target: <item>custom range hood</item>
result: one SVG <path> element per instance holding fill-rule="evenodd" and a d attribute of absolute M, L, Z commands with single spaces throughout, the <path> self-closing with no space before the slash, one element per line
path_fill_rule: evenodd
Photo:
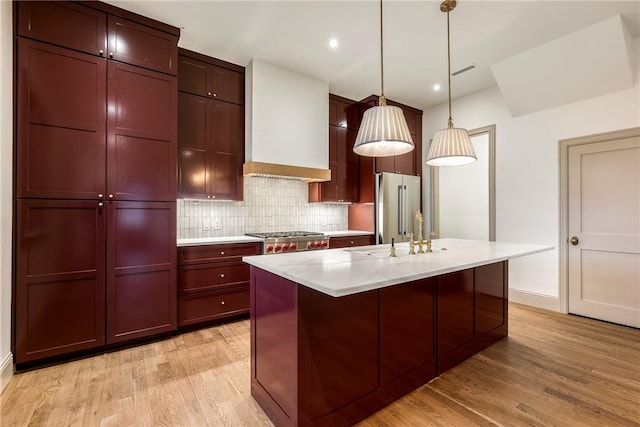
<path fill-rule="evenodd" d="M 246 68 L 246 83 L 245 156 L 246 162 L 243 166 L 243 176 L 266 176 L 301 180 L 307 182 L 330 181 L 332 172 L 328 169 L 328 83 L 283 69 L 261 60 L 254 59 Z"/>

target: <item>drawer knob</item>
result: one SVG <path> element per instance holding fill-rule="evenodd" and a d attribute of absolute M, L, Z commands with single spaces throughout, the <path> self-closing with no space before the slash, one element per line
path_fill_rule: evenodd
<path fill-rule="evenodd" d="M 224 305 L 226 303 L 223 301 L 221 301 L 221 305 Z"/>
<path fill-rule="evenodd" d="M 221 255 L 224 255 L 226 253 L 223 251 L 221 251 Z"/>
<path fill-rule="evenodd" d="M 350 241 L 350 244 L 353 245 L 354 243 L 354 241 Z"/>
<path fill-rule="evenodd" d="M 222 273 L 221 275 L 220 273 L 220 277 L 223 278 L 226 276 Z"/>

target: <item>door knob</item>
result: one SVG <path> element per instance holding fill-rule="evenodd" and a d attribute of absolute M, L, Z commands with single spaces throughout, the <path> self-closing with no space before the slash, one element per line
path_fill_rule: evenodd
<path fill-rule="evenodd" d="M 579 241 L 578 237 L 574 236 L 569 239 L 569 241 L 570 243 L 575 246 L 578 245 Z"/>

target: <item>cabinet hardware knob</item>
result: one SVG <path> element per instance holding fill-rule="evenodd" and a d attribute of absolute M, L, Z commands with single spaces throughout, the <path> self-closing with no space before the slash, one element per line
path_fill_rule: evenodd
<path fill-rule="evenodd" d="M 354 245 L 354 241 L 350 241 L 350 244 L 353 245 Z"/>
<path fill-rule="evenodd" d="M 220 274 L 220 277 L 223 278 L 226 276 L 224 274 Z"/>
<path fill-rule="evenodd" d="M 207 198 L 210 199 L 211 197 L 212 196 L 208 195 Z"/>
<path fill-rule="evenodd" d="M 208 97 L 209 96 L 212 96 L 212 93 L 211 92 L 207 92 Z"/>
<path fill-rule="evenodd" d="M 216 97 L 217 97 L 217 93 L 213 93 L 213 96 Z"/>
<path fill-rule="evenodd" d="M 223 301 L 222 300 L 221 305 L 224 305 L 226 303 Z"/>
<path fill-rule="evenodd" d="M 113 58 L 114 54 L 113 52 L 109 52 L 109 57 L 112 58 Z"/>
<path fill-rule="evenodd" d="M 223 255 L 226 253 L 223 251 L 220 252 L 222 256 Z"/>
<path fill-rule="evenodd" d="M 108 197 L 109 199 L 113 199 L 114 197 L 114 195 L 113 194 L 109 194 Z"/>
<path fill-rule="evenodd" d="M 101 193 L 99 193 L 98 196 L 99 199 L 101 199 L 105 196 Z"/>
<path fill-rule="evenodd" d="M 214 199 L 217 197 L 214 195 L 212 195 L 211 198 Z"/>
<path fill-rule="evenodd" d="M 99 202 L 98 205 L 99 207 L 103 207 L 104 205 L 104 203 L 103 202 Z"/>
<path fill-rule="evenodd" d="M 103 56 L 104 54 L 104 50 L 100 49 L 99 52 L 100 56 Z"/>

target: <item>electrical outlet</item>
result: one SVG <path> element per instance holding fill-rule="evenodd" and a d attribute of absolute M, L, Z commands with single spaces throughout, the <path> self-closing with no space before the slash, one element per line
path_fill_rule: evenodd
<path fill-rule="evenodd" d="M 221 222 L 220 218 L 215 218 L 213 222 L 213 226 L 214 230 L 221 230 Z"/>
<path fill-rule="evenodd" d="M 210 218 L 206 217 L 208 218 L 204 218 L 202 223 L 204 232 L 205 231 L 209 231 L 211 227 Z"/>

